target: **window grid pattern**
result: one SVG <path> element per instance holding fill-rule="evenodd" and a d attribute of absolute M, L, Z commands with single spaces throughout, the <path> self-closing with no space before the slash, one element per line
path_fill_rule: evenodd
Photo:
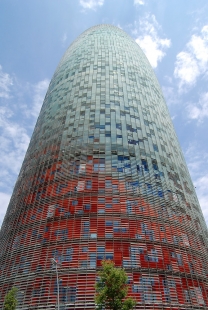
<path fill-rule="evenodd" d="M 207 309 L 208 304 L 207 295 L 207 228 L 162 94 L 157 80 L 145 56 L 136 43 L 120 29 L 107 25 L 100 25 L 85 31 L 68 49 L 62 59 L 51 81 L 3 223 L 0 235 L 0 306 L 7 291 L 13 286 L 18 287 L 18 309 L 55 309 L 57 300 L 57 287 L 55 270 L 51 266 L 50 258 L 55 258 L 59 263 L 60 309 L 94 309 L 94 286 L 102 259 L 112 259 L 116 265 L 125 268 L 128 274 L 129 295 L 137 299 L 136 309 Z"/>

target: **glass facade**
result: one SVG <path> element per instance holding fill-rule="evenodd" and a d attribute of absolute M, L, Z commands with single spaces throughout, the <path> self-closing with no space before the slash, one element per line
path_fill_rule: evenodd
<path fill-rule="evenodd" d="M 94 285 L 98 278 L 96 273 L 103 259 L 112 259 L 117 266 L 123 266 L 128 274 L 129 294 L 138 300 L 136 309 L 208 309 L 207 290 L 207 265 L 208 237 L 206 225 L 159 85 L 152 68 L 138 45 L 121 29 L 108 25 L 101 25 L 91 28 L 78 37 L 65 53 L 51 81 L 3 223 L 1 231 L 0 262 L 0 307 L 6 292 L 13 286 L 18 287 L 18 309 L 55 309 L 57 300 L 57 286 L 55 270 L 51 266 L 51 257 L 59 262 L 60 309 L 94 309 Z"/>

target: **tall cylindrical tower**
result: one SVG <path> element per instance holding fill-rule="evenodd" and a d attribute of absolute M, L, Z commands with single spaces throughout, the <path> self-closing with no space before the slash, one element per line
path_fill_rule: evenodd
<path fill-rule="evenodd" d="M 57 301 L 57 289 L 56 274 L 51 264 L 52 257 L 58 262 L 59 288 L 61 309 L 94 309 L 94 287 L 97 272 L 103 259 L 112 259 L 117 266 L 123 266 L 128 274 L 129 294 L 138 300 L 136 309 L 207 309 L 207 265 L 208 235 L 204 219 L 159 85 L 151 66 L 137 44 L 122 30 L 110 25 L 100 25 L 91 28 L 83 33 L 68 49 L 60 62 L 50 84 L 2 226 L 0 244 L 0 287 L 1 307 L 6 293 L 13 285 L 18 288 L 18 309 L 55 309 Z"/>

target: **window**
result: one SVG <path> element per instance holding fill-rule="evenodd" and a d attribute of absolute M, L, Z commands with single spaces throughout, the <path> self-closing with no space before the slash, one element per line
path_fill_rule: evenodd
<path fill-rule="evenodd" d="M 91 205 L 90 204 L 86 204 L 85 206 L 84 204 L 84 210 L 90 210 L 91 209 Z"/>
<path fill-rule="evenodd" d="M 63 188 L 67 187 L 67 185 L 63 184 L 59 184 L 56 189 L 56 192 L 57 194 L 60 193 Z"/>
<path fill-rule="evenodd" d="M 76 187 L 75 186 L 75 191 L 84 191 L 85 183 L 85 181 L 78 181 L 78 183 Z"/>
<path fill-rule="evenodd" d="M 85 232 L 89 231 L 89 224 L 90 226 L 89 222 L 84 222 L 83 225 L 83 231 Z"/>
<path fill-rule="evenodd" d="M 65 287 L 67 288 L 62 288 L 62 294 L 63 292 L 62 301 L 65 302 L 75 302 L 76 300 L 76 287 Z"/>
<path fill-rule="evenodd" d="M 36 271 L 40 271 L 44 268 L 40 265 L 39 265 L 36 267 Z"/>
<path fill-rule="evenodd" d="M 105 125 L 96 124 L 95 127 L 95 128 L 104 129 L 105 129 Z"/>
<path fill-rule="evenodd" d="M 121 123 L 117 123 L 116 126 L 116 128 L 121 130 L 122 128 L 122 127 Z"/>
<path fill-rule="evenodd" d="M 149 171 L 147 161 L 148 160 L 142 159 L 142 164 L 144 171 Z"/>
<path fill-rule="evenodd" d="M 154 236 L 154 232 L 151 230 L 150 230 L 145 233 L 148 237 L 149 235 L 149 240 L 152 241 L 156 240 L 155 239 Z"/>
<path fill-rule="evenodd" d="M 37 230 L 33 230 L 32 232 L 32 236 L 35 237 L 37 234 Z M 48 228 L 48 227 L 47 226 L 47 228 Z"/>
<path fill-rule="evenodd" d="M 179 243 L 179 239 L 178 236 L 173 236 L 173 241 L 176 245 L 177 244 Z"/>
<path fill-rule="evenodd" d="M 131 205 L 127 205 L 127 213 L 132 213 L 132 206 Z"/>
<path fill-rule="evenodd" d="M 158 170 L 158 166 L 156 160 L 152 160 L 153 169 L 156 170 Z"/>
<path fill-rule="evenodd" d="M 147 191 L 148 193 L 152 193 L 152 185 L 148 183 L 146 183 Z"/>
<path fill-rule="evenodd" d="M 98 247 L 97 250 L 97 259 L 99 260 L 103 260 L 104 258 L 105 251 L 105 247 Z"/>
<path fill-rule="evenodd" d="M 98 213 L 105 213 L 105 210 L 104 209 L 100 209 L 99 208 Z"/>
<path fill-rule="evenodd" d="M 131 267 L 131 261 L 129 260 L 125 260 L 127 259 L 123 260 L 123 267 L 126 268 Z"/>
<path fill-rule="evenodd" d="M 106 260 L 110 259 L 108 260 L 113 260 L 113 253 L 106 253 L 105 258 Z"/>
<path fill-rule="evenodd" d="M 94 171 L 99 171 L 99 164 L 94 164 Z"/>
<path fill-rule="evenodd" d="M 71 216 L 70 215 L 70 212 L 65 212 L 64 216 L 67 217 Z"/>
<path fill-rule="evenodd" d="M 106 204 L 105 207 L 109 209 L 112 208 L 112 204 Z"/>
<path fill-rule="evenodd" d="M 66 254 L 62 256 L 62 261 L 70 262 L 72 260 L 73 248 L 70 248 L 66 249 Z"/>
<path fill-rule="evenodd" d="M 176 254 L 177 259 L 179 267 L 180 266 L 184 265 L 183 264 L 182 255 L 180 254 Z M 192 266 L 193 269 L 193 265 L 190 261 L 189 266 Z"/>
<path fill-rule="evenodd" d="M 166 150 L 164 146 L 164 145 L 161 144 L 161 148 L 165 153 L 166 151 Z"/>
<path fill-rule="evenodd" d="M 143 233 L 145 233 L 148 229 L 148 228 L 147 224 L 143 223 L 141 223 L 141 228 Z"/>
<path fill-rule="evenodd" d="M 78 205 L 78 201 L 77 200 L 73 200 L 72 202 L 72 206 L 74 206 Z"/>
<path fill-rule="evenodd" d="M 84 173 L 85 173 L 86 168 L 86 164 L 80 164 L 78 173 L 81 173 L 79 174 Z"/>
<path fill-rule="evenodd" d="M 113 238 L 113 234 L 111 233 L 106 233 L 105 236 L 107 238 Z"/>
<path fill-rule="evenodd" d="M 126 283 L 129 284 L 133 281 L 132 278 L 132 276 L 128 276 L 127 281 Z"/>
<path fill-rule="evenodd" d="M 95 233 L 92 233 L 90 234 L 90 238 L 94 239 L 92 238 L 97 238 L 97 234 Z"/>
<path fill-rule="evenodd" d="M 141 291 L 140 285 L 132 285 L 132 292 L 135 293 L 140 293 Z"/>
<path fill-rule="evenodd" d="M 82 260 L 80 263 L 80 267 L 83 268 L 87 268 L 88 267 L 88 263 L 87 260 Z"/>
<path fill-rule="evenodd" d="M 171 252 L 171 256 L 172 258 L 176 258 L 176 256 L 175 252 Z"/>
<path fill-rule="evenodd" d="M 67 237 L 68 233 L 68 229 L 57 229 L 54 233 L 54 235 L 58 237 L 59 241 L 61 238 L 61 240 L 65 240 Z"/>
<path fill-rule="evenodd" d="M 158 257 L 156 256 L 145 255 L 145 260 L 149 262 L 158 262 Z"/>
<path fill-rule="evenodd" d="M 158 152 L 158 146 L 155 144 L 153 144 L 153 147 L 154 151 Z"/>
<path fill-rule="evenodd" d="M 175 281 L 174 279 L 169 279 L 168 282 L 169 287 L 175 287 L 176 286 Z"/>
<path fill-rule="evenodd" d="M 91 180 L 87 180 L 86 183 L 86 189 L 91 189 L 92 187 L 92 181 Z"/>
<path fill-rule="evenodd" d="M 166 302 L 170 302 L 171 301 L 170 296 L 170 292 L 169 288 L 165 287 L 167 288 L 164 288 L 164 293 L 166 301 Z"/>
<path fill-rule="evenodd" d="M 112 183 L 111 180 L 106 180 L 105 183 L 105 187 L 107 188 L 111 188 L 112 187 Z"/>
<path fill-rule="evenodd" d="M 191 302 L 188 290 L 184 290 L 185 302 L 190 303 Z"/>
<path fill-rule="evenodd" d="M 94 163 L 94 171 L 96 172 L 101 171 L 105 171 L 105 159 L 103 158 L 98 158 L 100 159 L 96 159 Z"/>
<path fill-rule="evenodd" d="M 97 250 L 97 252 L 102 253 L 106 252 L 105 251 L 105 247 L 103 245 L 102 247 L 98 247 Z"/>

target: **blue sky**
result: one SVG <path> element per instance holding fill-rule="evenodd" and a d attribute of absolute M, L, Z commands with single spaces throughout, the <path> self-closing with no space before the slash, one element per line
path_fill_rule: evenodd
<path fill-rule="evenodd" d="M 0 224 L 3 218 L 34 127 L 45 94 L 50 80 L 62 55 L 73 40 L 86 29 L 94 25 L 102 23 L 109 23 L 120 27 L 136 40 L 147 56 L 154 69 L 164 93 L 174 125 L 194 183 L 203 212 L 208 222 L 208 90 L 208 0 L 202 0 L 43 0 L 0 0 L 0 10 L 1 14 L 0 25 L 0 169 L 1 173 L 0 184 Z"/>

